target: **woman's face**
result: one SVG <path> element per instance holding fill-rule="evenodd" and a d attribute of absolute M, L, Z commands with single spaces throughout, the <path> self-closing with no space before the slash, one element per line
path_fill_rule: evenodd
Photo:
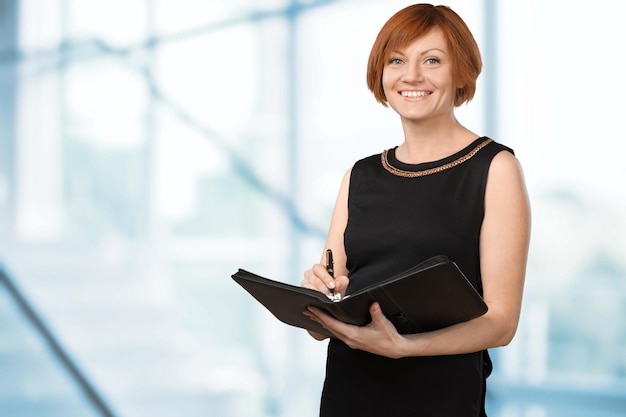
<path fill-rule="evenodd" d="M 385 95 L 389 104 L 403 119 L 415 121 L 423 121 L 432 120 L 439 117 L 449 117 L 454 112 L 454 103 L 457 84 L 453 77 L 453 71 L 451 57 L 445 38 L 439 29 L 434 29 L 417 39 L 403 49 L 392 52 L 383 70 L 382 82 Z"/>

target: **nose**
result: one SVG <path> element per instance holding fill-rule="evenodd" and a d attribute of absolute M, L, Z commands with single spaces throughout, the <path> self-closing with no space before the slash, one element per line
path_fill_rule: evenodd
<path fill-rule="evenodd" d="M 421 81 L 422 75 L 419 65 L 415 64 L 406 64 L 404 72 L 402 78 L 403 81 L 409 83 L 413 83 Z"/>

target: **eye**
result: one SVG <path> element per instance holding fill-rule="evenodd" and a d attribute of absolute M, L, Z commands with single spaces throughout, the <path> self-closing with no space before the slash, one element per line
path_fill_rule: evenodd
<path fill-rule="evenodd" d="M 399 65 L 405 62 L 402 59 L 398 58 L 392 58 L 389 60 L 389 64 L 392 65 Z"/>
<path fill-rule="evenodd" d="M 434 58 L 432 57 L 427 59 L 426 58 L 425 63 L 428 65 L 436 65 L 440 63 L 441 62 L 439 58 Z"/>

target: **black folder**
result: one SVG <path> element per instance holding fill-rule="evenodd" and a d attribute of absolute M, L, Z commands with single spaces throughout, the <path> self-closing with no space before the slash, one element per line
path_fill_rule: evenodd
<path fill-rule="evenodd" d="M 431 331 L 482 316 L 488 309 L 482 298 L 455 263 L 451 261 L 445 256 L 435 256 L 399 274 L 346 296 L 341 301 L 332 301 L 326 294 L 310 289 L 283 283 L 262 277 L 241 269 L 231 277 L 281 321 L 287 324 L 330 336 L 330 332 L 303 314 L 308 306 L 316 306 L 339 320 L 351 324 L 362 326 L 370 322 L 369 306 L 375 301 L 379 302 L 383 313 L 395 326 L 400 333 L 407 334 Z"/>

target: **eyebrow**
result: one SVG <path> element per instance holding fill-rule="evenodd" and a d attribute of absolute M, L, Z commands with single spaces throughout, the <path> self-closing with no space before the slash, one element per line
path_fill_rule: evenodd
<path fill-rule="evenodd" d="M 425 51 L 420 54 L 423 55 L 424 55 L 429 53 L 433 51 L 437 51 L 447 55 L 448 53 L 445 51 L 441 49 L 437 48 L 432 48 L 430 49 Z"/>
<path fill-rule="evenodd" d="M 445 51 L 439 48 L 431 48 L 429 49 L 424 51 L 420 53 L 420 56 L 423 56 L 434 51 L 436 51 L 447 55 L 449 54 Z M 391 54 L 396 54 L 405 55 L 405 53 L 401 51 L 397 50 L 395 50 L 390 53 Z"/>

